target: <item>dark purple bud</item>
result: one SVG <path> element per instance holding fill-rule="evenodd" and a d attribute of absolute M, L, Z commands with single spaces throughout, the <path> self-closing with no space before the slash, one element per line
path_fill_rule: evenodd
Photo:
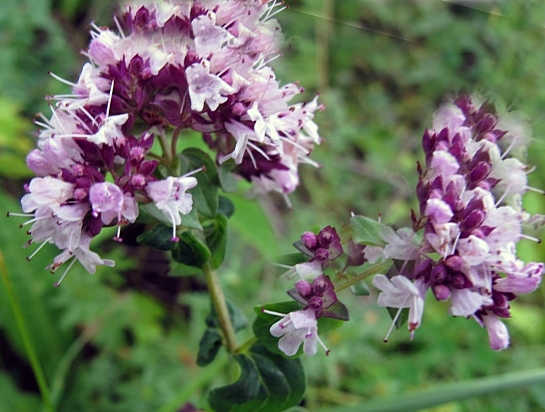
<path fill-rule="evenodd" d="M 448 128 L 443 128 L 439 133 L 436 138 L 438 142 L 443 141 L 448 142 L 449 131 Z"/>
<path fill-rule="evenodd" d="M 331 226 L 327 226 L 321 230 L 318 235 L 318 242 L 321 247 L 328 248 L 331 243 L 331 242 L 336 241 L 334 240 L 340 241 L 340 239 L 335 229 Z"/>
<path fill-rule="evenodd" d="M 462 230 L 468 232 L 480 226 L 486 217 L 485 213 L 481 210 L 475 209 L 462 221 L 461 226 Z"/>
<path fill-rule="evenodd" d="M 434 148 L 434 142 L 428 130 L 426 130 L 423 136 L 422 141 L 422 145 L 423 149 L 426 154 L 427 155 L 431 154 Z"/>
<path fill-rule="evenodd" d="M 418 278 L 423 278 L 427 281 L 428 281 L 432 271 L 432 260 L 430 259 L 426 259 L 419 262 L 415 265 L 414 272 L 414 276 Z"/>
<path fill-rule="evenodd" d="M 234 114 L 237 116 L 241 116 L 245 114 L 247 110 L 243 103 L 238 102 L 233 105 L 232 110 L 233 114 Z"/>
<path fill-rule="evenodd" d="M 310 250 L 314 250 L 318 242 L 318 238 L 317 237 L 314 233 L 310 232 L 307 231 L 302 234 L 301 239 L 302 242 L 305 247 Z"/>
<path fill-rule="evenodd" d="M 321 297 L 317 296 L 313 296 L 309 301 L 308 303 L 308 307 L 312 308 L 313 310 L 317 311 L 321 310 L 323 306 L 323 302 Z"/>
<path fill-rule="evenodd" d="M 491 166 L 487 163 L 483 161 L 481 161 L 471 170 L 469 178 L 470 177 L 470 182 L 476 183 L 482 180 L 487 177 L 490 172 L 491 168 Z"/>
<path fill-rule="evenodd" d="M 447 286 L 440 284 L 432 287 L 432 290 L 437 300 L 440 301 L 446 300 L 450 297 L 451 293 L 450 289 Z"/>
<path fill-rule="evenodd" d="M 490 130 L 494 127 L 496 123 L 496 119 L 494 115 L 488 113 L 483 116 L 483 117 L 478 123 L 476 127 L 477 134 L 478 133 L 482 133 Z"/>
<path fill-rule="evenodd" d="M 364 254 L 365 246 L 357 244 L 352 241 L 348 242 L 348 254 L 347 265 L 352 266 L 359 266 L 365 263 L 365 258 Z"/>
<path fill-rule="evenodd" d="M 141 189 L 145 186 L 146 182 L 146 179 L 143 175 L 139 174 L 138 174 L 131 177 L 131 184 L 134 188 Z"/>
<path fill-rule="evenodd" d="M 83 200 L 87 197 L 88 193 L 88 192 L 86 189 L 82 188 L 78 188 L 74 190 L 74 198 L 79 201 Z"/>
<path fill-rule="evenodd" d="M 314 258 L 318 260 L 323 262 L 328 260 L 329 258 L 329 252 L 327 249 L 323 248 L 320 248 L 315 251 Z"/>
<path fill-rule="evenodd" d="M 312 285 L 308 282 L 304 280 L 299 280 L 295 285 L 295 287 L 298 293 L 303 297 L 307 297 L 311 294 L 312 290 Z"/>
<path fill-rule="evenodd" d="M 464 274 L 460 272 L 455 272 L 457 273 L 452 274 L 450 278 L 450 283 L 454 288 L 459 289 L 464 289 L 469 288 L 473 286 L 471 282 Z"/>
<path fill-rule="evenodd" d="M 464 264 L 463 260 L 460 256 L 456 255 L 450 255 L 445 261 L 445 263 L 448 268 L 453 270 L 456 271 L 460 271 Z"/>
<path fill-rule="evenodd" d="M 435 265 L 431 271 L 431 283 L 436 284 L 440 284 L 444 282 L 446 280 L 447 276 L 447 271 L 446 267 L 442 264 L 437 264 L 439 265 Z"/>

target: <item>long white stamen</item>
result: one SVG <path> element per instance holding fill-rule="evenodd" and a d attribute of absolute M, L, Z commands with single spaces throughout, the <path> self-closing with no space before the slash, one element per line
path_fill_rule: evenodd
<path fill-rule="evenodd" d="M 254 157 L 251 151 L 247 151 L 248 155 L 249 155 L 255 169 L 257 169 L 257 165 Z"/>
<path fill-rule="evenodd" d="M 96 120 L 89 112 L 85 107 L 81 107 L 82 112 L 96 125 L 98 125 L 97 121 Z"/>
<path fill-rule="evenodd" d="M 124 38 L 126 37 L 121 25 L 120 24 L 118 20 L 117 16 L 114 16 L 114 21 L 120 34 L 121 34 L 122 38 Z"/>
<path fill-rule="evenodd" d="M 330 351 L 321 339 L 317 333 L 316 336 L 318 342 L 322 347 L 326 353 L 326 356 L 328 356 L 330 352 Z"/>
<path fill-rule="evenodd" d="M 84 134 L 60 134 L 62 135 L 57 135 L 58 138 L 87 138 L 91 136 L 92 135 Z"/>
<path fill-rule="evenodd" d="M 268 310 L 264 309 L 262 309 L 262 312 L 267 314 L 280 317 L 284 317 L 288 315 L 278 312 Z"/>
<path fill-rule="evenodd" d="M 384 338 L 384 342 L 387 343 L 392 332 L 403 309 L 404 308 L 400 307 L 397 312 L 389 328 L 385 337 Z"/>
<path fill-rule="evenodd" d="M 52 72 L 49 72 L 50 75 L 54 78 L 60 82 L 70 86 L 75 87 L 76 85 L 76 84 L 65 79 L 64 79 Z"/>
<path fill-rule="evenodd" d="M 509 185 L 506 189 L 505 191 L 496 203 L 495 206 L 497 207 L 505 198 L 509 193 L 511 189 L 511 185 Z"/>
<path fill-rule="evenodd" d="M 41 243 L 36 250 L 27 257 L 28 262 L 29 261 L 45 246 L 52 238 L 50 237 Z"/>
<path fill-rule="evenodd" d="M 530 186 L 526 186 L 525 189 L 528 189 L 526 190 L 541 194 L 545 194 L 545 191 L 541 189 L 535 188 Z"/>
<path fill-rule="evenodd" d="M 199 173 L 205 169 L 204 167 L 200 167 L 200 168 L 194 170 L 183 175 L 182 177 L 189 177 Z"/>
<path fill-rule="evenodd" d="M 251 148 L 259 153 L 268 160 L 270 160 L 270 157 L 261 149 L 260 148 L 249 141 L 248 140 L 247 145 L 251 147 Z"/>
<path fill-rule="evenodd" d="M 541 243 L 541 239 L 528 235 L 522 234 L 520 234 L 520 238 L 526 239 L 537 243 Z"/>
<path fill-rule="evenodd" d="M 277 0 L 273 0 L 273 2 L 272 4 L 268 6 L 266 13 L 263 19 L 266 20 L 267 20 L 269 16 L 272 11 L 276 6 L 277 4 Z"/>
<path fill-rule="evenodd" d="M 284 10 L 287 9 L 287 6 L 284 6 L 278 9 L 274 12 L 272 13 L 268 16 L 267 20 L 269 20 Z"/>
<path fill-rule="evenodd" d="M 77 260 L 75 256 L 74 256 L 71 261 L 70 263 L 59 280 L 55 283 L 55 287 L 59 287 L 76 261 Z"/>
<path fill-rule="evenodd" d="M 517 139 L 515 136 L 512 141 L 508 147 L 504 152 L 501 157 L 502 160 L 506 157 L 513 148 L 517 140 Z"/>
<path fill-rule="evenodd" d="M 308 154 L 309 152 L 309 150 L 308 150 L 299 144 L 285 137 L 280 137 L 280 139 L 286 142 L 291 144 L 297 148 L 303 151 L 304 151 L 305 154 Z"/>
<path fill-rule="evenodd" d="M 8 212 L 7 215 L 9 217 L 32 217 L 35 215 L 32 213 L 18 213 Z"/>
<path fill-rule="evenodd" d="M 458 241 L 459 241 L 461 235 L 461 231 L 456 237 L 452 248 L 450 253 L 451 255 L 455 253 Z"/>
<path fill-rule="evenodd" d="M 36 222 L 44 219 L 48 219 L 50 217 L 48 216 L 44 216 L 40 217 L 34 218 L 25 222 L 20 225 L 20 227 L 23 227 L 27 225 L 32 224 Z"/>
<path fill-rule="evenodd" d="M 287 265 L 278 263 L 272 263 L 272 265 L 283 268 L 288 269 L 292 269 L 292 266 Z"/>
<path fill-rule="evenodd" d="M 111 85 L 110 89 L 109 96 L 106 113 L 106 118 L 110 117 L 109 116 L 111 104 L 112 99 L 113 95 L 114 86 L 115 82 L 113 79 Z"/>

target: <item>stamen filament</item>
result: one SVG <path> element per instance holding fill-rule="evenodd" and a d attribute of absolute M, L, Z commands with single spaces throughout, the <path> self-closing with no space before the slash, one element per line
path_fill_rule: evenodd
<path fill-rule="evenodd" d="M 271 315 L 280 317 L 284 317 L 288 315 L 279 312 L 271 311 L 266 309 L 262 309 L 262 312 Z"/>
<path fill-rule="evenodd" d="M 74 256 L 66 269 L 59 280 L 55 283 L 55 287 L 59 287 L 76 261 L 77 260 L 75 256 Z"/>
<path fill-rule="evenodd" d="M 50 237 L 41 243 L 36 250 L 27 257 L 28 262 L 29 261 L 31 261 L 34 256 L 53 238 Z"/>
<path fill-rule="evenodd" d="M 391 334 L 400 315 L 403 309 L 404 308 L 400 307 L 397 312 L 389 328 L 385 337 L 384 338 L 384 342 L 387 343 Z"/>

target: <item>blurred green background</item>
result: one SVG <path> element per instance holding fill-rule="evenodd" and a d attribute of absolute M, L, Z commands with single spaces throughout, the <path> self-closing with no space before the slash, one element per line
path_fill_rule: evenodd
<path fill-rule="evenodd" d="M 300 81 L 309 98 L 318 91 L 328 110 L 316 116 L 325 140 L 312 157 L 323 165 L 320 169 L 302 167 L 303 186 L 292 197 L 293 209 L 273 197 L 252 201 L 242 194 L 234 197 L 237 210 L 231 224 L 229 257 L 219 272 L 229 298 L 252 318 L 253 305 L 285 298 L 286 281 L 279 278 L 271 263 L 277 255 L 290 251 L 290 244 L 303 231 L 331 224 L 341 227 L 347 224 L 350 210 L 375 217 L 380 213 L 388 224 L 407 224 L 410 207 L 416 207 L 414 192 L 420 137 L 437 105 L 460 92 L 476 92 L 527 119 L 534 138 L 528 160 L 539 167 L 530 177 L 532 186 L 544 187 L 545 131 L 545 2 L 541 0 L 479 1 L 403 0 L 289 0 L 289 8 L 279 15 L 285 34 L 285 52 L 275 65 L 282 82 Z M 93 276 L 75 268 L 59 290 L 53 287 L 54 280 L 44 268 L 56 253 L 53 247 L 42 252 L 31 262 L 26 262 L 25 235 L 17 220 L 1 218 L 0 248 L 34 346 L 61 411 L 175 411 L 188 401 L 205 408 L 207 390 L 230 380 L 234 374 L 223 351 L 217 361 L 203 370 L 195 365 L 195 355 L 209 305 L 203 278 L 181 274 L 160 252 L 130 244 L 118 247 L 107 232 L 96 243 L 101 253 L 118 261 L 115 269 L 105 268 Z M 395 333 L 388 345 L 381 342 L 390 322 L 386 312 L 375 307 L 370 298 L 345 297 L 353 320 L 326 337 L 332 355 L 304 358 L 309 386 L 303 406 L 311 411 L 338 405 L 355 405 L 372 399 L 422 390 L 436 384 L 545 366 L 545 296 L 543 289 L 515 303 L 511 320 L 512 348 L 498 354 L 489 349 L 485 331 L 471 320 L 448 318 L 446 305 L 428 299 L 423 324 L 412 343 L 404 329 Z M 18 200 L 30 175 L 23 160 L 33 143 L 33 115 L 50 110 L 43 96 L 65 92 L 67 88 L 47 75 L 50 70 L 66 78 L 76 78 L 84 58 L 79 52 L 87 45 L 89 24 L 110 25 L 115 2 L 108 0 L 1 0 L 0 11 L 0 216 L 19 209 Z M 3 285 L 0 294 L 0 411 L 34 411 L 40 408 L 40 396 Z M 434 411 L 545 411 L 545 386 L 536 386 L 442 406 Z M 545 248 L 523 241 L 521 252 L 526 259 L 544 260 Z M 531 212 L 545 211 L 544 197 L 529 193 L 524 203 Z"/>

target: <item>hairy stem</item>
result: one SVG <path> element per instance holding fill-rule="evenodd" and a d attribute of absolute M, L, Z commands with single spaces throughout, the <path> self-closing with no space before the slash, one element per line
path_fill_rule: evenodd
<path fill-rule="evenodd" d="M 368 277 L 373 275 L 382 273 L 383 274 L 390 268 L 392 264 L 392 260 L 387 260 L 387 261 L 376 264 L 369 267 L 365 271 L 360 274 L 353 276 L 349 279 L 336 285 L 335 290 L 337 293 L 357 283 L 362 280 L 366 279 Z"/>
<path fill-rule="evenodd" d="M 18 299 L 13 289 L 4 260 L 3 254 L 0 251 L 0 274 L 8 299 L 10 305 L 12 309 L 23 343 L 26 352 L 36 379 L 42 398 L 46 411 L 54 411 L 49 388 L 44 373 L 42 369 L 37 355 L 32 344 L 20 306 Z"/>
<path fill-rule="evenodd" d="M 225 345 L 230 353 L 234 353 L 237 347 L 235 333 L 230 317 L 226 301 L 218 278 L 215 272 L 210 268 L 209 264 L 205 264 L 203 267 L 209 292 L 218 318 L 220 328 L 222 331 L 225 341 Z"/>

